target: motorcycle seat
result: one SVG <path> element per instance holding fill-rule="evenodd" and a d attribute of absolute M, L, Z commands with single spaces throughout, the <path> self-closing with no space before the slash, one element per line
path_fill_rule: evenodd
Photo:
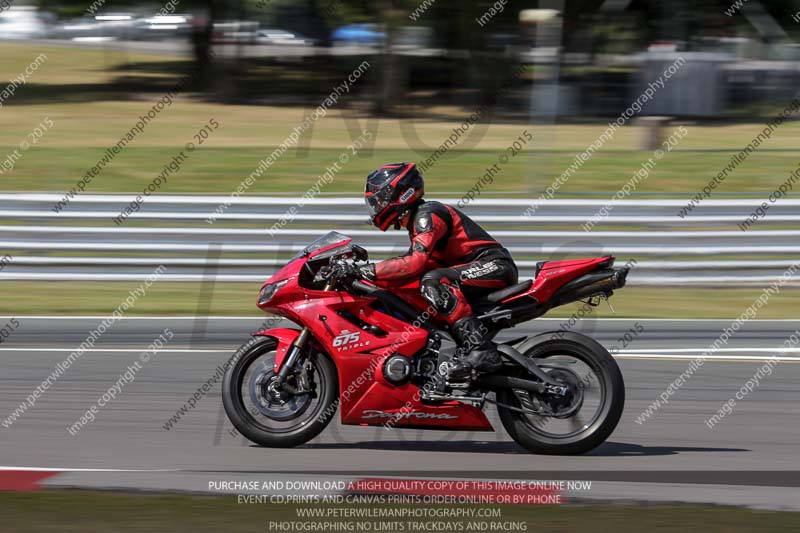
<path fill-rule="evenodd" d="M 496 304 L 507 298 L 521 293 L 528 290 L 533 285 L 533 279 L 529 279 L 516 284 L 490 293 L 479 299 L 483 302 Z"/>

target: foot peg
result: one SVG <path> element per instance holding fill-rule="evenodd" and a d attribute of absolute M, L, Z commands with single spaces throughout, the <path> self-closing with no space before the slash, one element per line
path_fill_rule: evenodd
<path fill-rule="evenodd" d="M 476 317 L 466 317 L 455 323 L 452 327 L 452 333 L 459 346 L 456 353 L 461 355 L 456 357 L 449 369 L 447 375 L 448 381 L 458 381 L 475 379 L 477 372 L 488 373 L 496 371 L 503 365 L 499 353 L 492 343 L 484 336 L 487 332 L 486 328 Z"/>

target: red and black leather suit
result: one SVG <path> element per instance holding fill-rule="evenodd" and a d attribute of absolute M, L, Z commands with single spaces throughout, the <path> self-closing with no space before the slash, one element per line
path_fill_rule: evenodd
<path fill-rule="evenodd" d="M 466 297 L 495 290 L 517 283 L 518 271 L 508 251 L 504 248 L 476 223 L 457 209 L 435 201 L 421 201 L 412 209 L 407 227 L 411 243 L 409 250 L 405 255 L 374 264 L 374 279 L 384 281 L 402 281 L 421 278 L 420 289 L 423 296 L 450 325 L 473 313 Z"/>

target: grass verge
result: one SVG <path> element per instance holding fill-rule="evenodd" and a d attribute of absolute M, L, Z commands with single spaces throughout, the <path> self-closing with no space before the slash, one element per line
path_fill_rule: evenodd
<path fill-rule="evenodd" d="M 0 129 L 0 161 L 11 155 L 46 116 L 55 124 L 4 172 L 4 191 L 67 191 L 99 161 L 106 149 L 117 142 L 189 66 L 189 60 L 114 51 L 0 44 L 0 81 L 19 74 L 36 55 L 44 51 L 49 59 L 3 105 L 4 128 Z M 221 124 L 168 181 L 159 193 L 230 193 L 279 145 L 310 110 L 299 106 L 234 105 L 202 101 L 197 95 L 182 94 L 159 114 L 87 187 L 87 192 L 140 192 L 185 145 L 212 117 Z M 285 153 L 248 191 L 249 195 L 306 191 L 326 168 L 335 162 L 364 127 L 374 130 L 374 144 L 355 155 L 322 192 L 355 194 L 363 188 L 363 175 L 389 160 L 425 160 L 460 125 L 471 109 L 450 109 L 445 113 L 429 112 L 425 119 L 405 118 L 369 119 L 341 111 L 348 105 L 344 102 L 316 122 L 301 144 L 303 148 Z M 710 125 L 686 123 L 690 134 L 637 185 L 637 193 L 694 193 L 714 175 L 765 126 L 759 123 Z M 484 184 L 481 194 L 545 190 L 605 129 L 605 122 L 594 124 L 564 124 L 532 127 L 533 141 L 507 163 L 491 184 Z M 481 176 L 529 126 L 523 122 L 495 123 L 475 126 L 426 173 L 430 191 L 460 194 L 470 189 Z M 638 150 L 642 132 L 633 124 L 622 128 L 559 189 L 559 195 L 581 195 L 588 191 L 614 194 L 652 154 Z M 786 123 L 718 188 L 715 194 L 770 192 L 797 166 L 798 153 L 796 141 L 800 123 Z M 364 98 L 368 85 L 354 88 L 353 101 Z"/>
<path fill-rule="evenodd" d="M 616 315 L 604 304 L 597 308 L 596 316 L 603 318 L 617 317 L 654 318 L 706 318 L 735 319 L 761 294 L 762 289 L 758 287 L 727 289 L 681 287 L 651 288 L 631 286 L 617 292 L 612 299 Z M 0 285 L 3 297 L 0 301 L 0 313 L 4 315 L 107 315 L 117 308 L 136 284 L 121 282 L 31 282 L 3 281 Z M 156 282 L 127 314 L 135 316 L 207 315 L 222 316 L 264 316 L 254 304 L 260 283 L 221 283 L 216 285 L 210 307 L 198 307 L 202 287 L 200 283 Z M 797 298 L 800 289 L 784 287 L 780 293 L 773 295 L 757 317 L 764 319 L 798 318 Z M 546 317 L 569 317 L 581 304 L 573 304 L 552 310 Z"/>
<path fill-rule="evenodd" d="M 388 161 L 423 160 L 431 151 L 399 147 L 386 148 L 380 140 L 371 152 L 363 151 L 344 165 L 337 163 L 345 151 L 347 135 L 342 131 L 343 146 L 339 148 L 317 147 L 314 140 L 310 151 L 289 150 L 248 190 L 247 194 L 301 193 L 313 186 L 328 169 L 338 164 L 340 168 L 331 182 L 322 186 L 322 192 L 357 196 L 363 188 L 364 175 Z M 205 146 L 187 155 L 177 175 L 169 177 L 158 193 L 209 193 L 230 194 L 258 167 L 259 161 L 271 153 L 275 145 L 220 147 L 215 137 Z M 75 148 L 59 147 L 45 139 L 16 162 L 3 185 L 5 191 L 65 191 L 75 186 L 76 181 L 97 163 L 125 126 L 121 124 L 116 137 L 110 134 L 106 145 Z M 181 124 L 169 119 L 173 142 L 160 147 L 129 146 L 88 185 L 87 193 L 141 192 L 184 147 L 175 140 L 191 141 L 192 135 L 204 122 L 201 115 L 195 124 Z M 728 162 L 732 152 L 675 152 L 666 156 L 637 187 L 638 193 L 655 195 L 684 193 L 699 190 Z M 548 154 L 536 152 L 529 157 L 523 153 L 501 166 L 500 172 L 486 178 L 480 189 L 481 195 L 520 193 L 533 197 L 551 184 L 552 180 L 571 165 L 575 156 L 571 151 Z M 636 151 L 602 151 L 597 153 L 558 190 L 561 196 L 580 196 L 590 191 L 610 200 L 652 154 Z M 480 149 L 451 151 L 425 172 L 428 192 L 461 195 L 472 188 L 503 153 L 502 148 L 497 150 Z M 763 152 L 755 154 L 723 183 L 720 193 L 768 193 L 781 184 L 797 165 L 798 154 L 791 152 Z M 205 111 L 207 117 L 218 116 L 223 112 L 217 109 Z M 14 148 L 0 146 L 0 157 Z M 232 130 L 238 125 L 219 119 Z M 531 161 L 540 168 L 532 176 Z M 287 121 L 284 127 L 289 131 L 293 122 Z"/>
<path fill-rule="evenodd" d="M 235 496 L 215 497 L 183 495 L 135 494 L 83 491 L 47 491 L 35 493 L 0 493 L 0 505 L 4 510 L 2 530 L 8 533 L 146 533 L 153 532 L 188 533 L 260 533 L 272 531 L 269 523 L 288 521 L 313 526 L 325 520 L 339 522 L 359 522 L 350 518 L 316 519 L 298 518 L 296 505 L 259 504 L 239 505 Z M 473 521 L 518 524 L 518 531 L 578 531 L 588 529 L 595 532 L 645 531 L 656 532 L 701 530 L 707 532 L 797 531 L 800 526 L 800 513 L 756 510 L 719 506 L 669 505 L 591 504 L 587 505 L 499 506 L 469 506 L 474 507 L 499 509 L 501 517 Z M 423 526 L 431 521 L 416 519 L 390 519 L 395 526 L 379 530 L 388 533 L 411 530 L 411 522 Z M 475 531 L 466 519 L 447 519 L 453 526 L 445 531 Z M 370 519 L 373 531 L 380 522 L 390 524 L 389 520 Z M 363 509 L 365 505 L 345 505 L 335 509 Z M 311 504 L 307 508 L 331 506 Z"/>

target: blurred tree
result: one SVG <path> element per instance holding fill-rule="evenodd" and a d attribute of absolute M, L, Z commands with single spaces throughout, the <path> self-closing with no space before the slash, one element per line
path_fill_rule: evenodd
<path fill-rule="evenodd" d="M 372 22 L 386 34 L 386 40 L 370 58 L 374 86 L 366 93 L 372 101 L 372 111 L 381 114 L 395 114 L 409 91 L 421 88 L 448 91 L 451 98 L 477 90 L 487 97 L 507 79 L 510 64 L 518 59 L 515 52 L 526 51 L 529 44 L 521 36 L 519 12 L 524 9 L 547 6 L 546 0 L 476 0 L 470 3 L 459 0 L 180 0 L 175 11 L 195 14 L 196 25 L 192 37 L 196 65 L 210 85 L 234 85 L 227 76 L 242 74 L 236 70 L 250 69 L 257 74 L 268 60 L 240 61 L 235 57 L 218 58 L 217 64 L 225 70 L 212 72 L 216 67 L 210 58 L 215 20 L 258 20 L 263 27 L 275 27 L 295 31 L 329 44 L 331 31 L 345 24 Z M 585 53 L 591 60 L 595 53 L 629 54 L 644 50 L 655 41 L 671 41 L 690 48 L 702 37 L 713 43 L 717 38 L 744 35 L 759 39 L 745 11 L 730 17 L 723 14 L 735 0 L 565 0 L 562 41 L 565 51 Z M 800 0 L 747 0 L 746 4 L 760 5 L 790 35 L 800 35 Z M 42 8 L 64 17 L 84 16 L 89 8 L 103 0 L 37 0 Z M 334 78 L 351 69 L 349 59 L 322 55 L 296 67 L 296 72 L 306 68 L 305 77 L 310 78 L 309 72 L 322 69 Z M 98 11 L 135 11 L 144 15 L 156 13 L 164 3 L 140 3 L 135 0 L 107 0 Z M 431 35 L 430 46 L 441 51 L 439 55 L 397 53 L 397 45 L 406 42 L 410 35 Z M 503 5 L 484 25 L 477 22 L 484 14 Z"/>

